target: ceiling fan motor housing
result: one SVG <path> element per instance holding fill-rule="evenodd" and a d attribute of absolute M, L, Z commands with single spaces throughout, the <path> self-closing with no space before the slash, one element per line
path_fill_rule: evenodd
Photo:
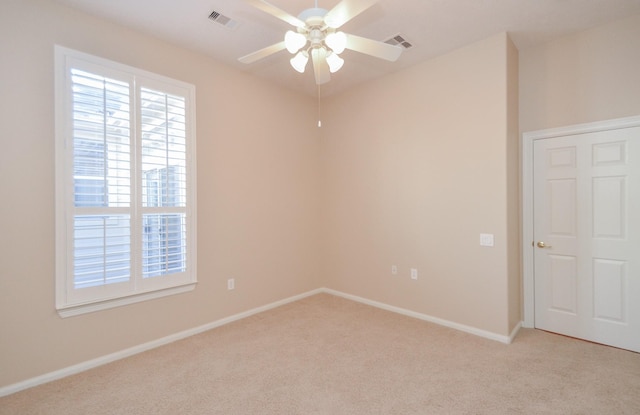
<path fill-rule="evenodd" d="M 326 9 L 318 8 L 310 8 L 300 13 L 298 18 L 306 23 L 304 27 L 298 27 L 298 32 L 305 35 L 308 39 L 310 48 L 319 48 L 325 46 L 323 43 L 328 34 L 335 32 L 335 29 L 328 27 L 323 18 L 329 13 Z"/>
<path fill-rule="evenodd" d="M 328 11 L 328 10 L 320 8 L 311 8 L 303 11 L 299 14 L 298 19 L 304 22 L 309 26 L 322 25 L 324 24 L 324 18 Z"/>

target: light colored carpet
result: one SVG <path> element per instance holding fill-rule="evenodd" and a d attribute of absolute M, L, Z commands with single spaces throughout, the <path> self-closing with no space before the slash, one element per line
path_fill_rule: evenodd
<path fill-rule="evenodd" d="M 486 414 L 640 414 L 640 354 L 633 353 L 534 330 L 523 329 L 512 345 L 506 345 L 325 294 L 320 294 L 210 331 L 184 340 L 70 377 L 11 395 L 0 399 L 0 414 L 83 414 Z"/>

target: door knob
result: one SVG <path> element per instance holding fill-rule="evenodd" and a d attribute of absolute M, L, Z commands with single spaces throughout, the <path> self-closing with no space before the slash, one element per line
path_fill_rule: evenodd
<path fill-rule="evenodd" d="M 546 245 L 545 242 L 541 241 L 536 243 L 539 248 L 551 248 L 551 246 L 550 245 Z"/>

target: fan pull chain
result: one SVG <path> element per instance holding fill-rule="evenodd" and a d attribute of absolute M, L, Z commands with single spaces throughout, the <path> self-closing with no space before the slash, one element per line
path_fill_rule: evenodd
<path fill-rule="evenodd" d="M 321 119 L 320 102 L 320 85 L 318 85 L 318 127 L 319 129 L 322 125 Z"/>

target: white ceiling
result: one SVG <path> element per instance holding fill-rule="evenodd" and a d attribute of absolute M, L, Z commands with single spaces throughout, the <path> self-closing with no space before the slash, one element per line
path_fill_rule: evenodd
<path fill-rule="evenodd" d="M 361 82 L 382 76 L 501 32 L 509 32 L 516 46 L 521 49 L 630 15 L 640 13 L 640 0 L 380 0 L 376 4 L 344 25 L 341 29 L 349 33 L 382 41 L 400 33 L 415 46 L 405 51 L 397 62 L 392 63 L 347 50 L 341 55 L 345 60 L 345 64 L 322 89 L 322 96 L 334 94 Z M 208 55 L 218 61 L 310 95 L 317 95 L 312 69 L 301 75 L 292 69 L 288 62 L 290 57 L 286 50 L 249 65 L 238 62 L 238 58 L 259 49 L 281 41 L 286 30 L 292 27 L 288 24 L 248 5 L 241 0 L 57 0 L 61 3 L 155 36 L 173 43 Z M 302 11 L 314 6 L 314 0 L 268 0 L 271 4 L 296 16 Z M 239 23 L 234 29 L 230 29 L 207 18 L 213 10 Z M 318 0 L 318 7 L 331 10 L 340 0 Z"/>

